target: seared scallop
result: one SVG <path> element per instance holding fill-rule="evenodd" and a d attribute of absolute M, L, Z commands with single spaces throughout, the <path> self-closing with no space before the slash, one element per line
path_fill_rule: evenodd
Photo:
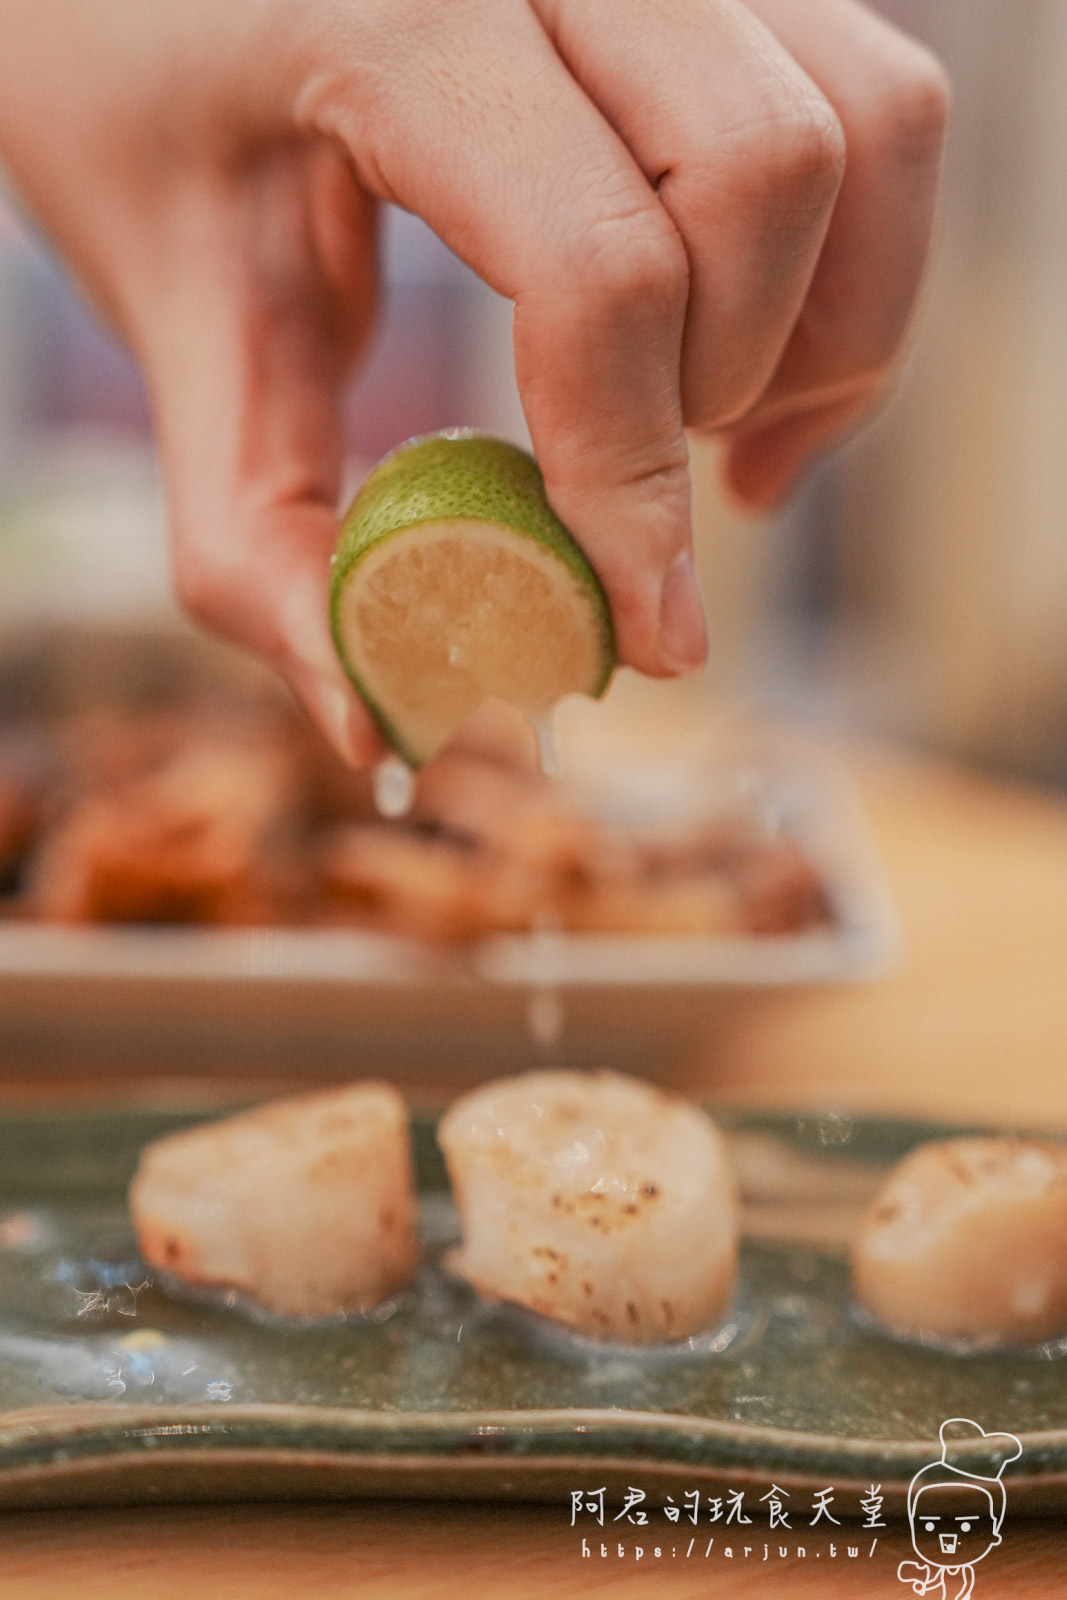
<path fill-rule="evenodd" d="M 516 1303 L 599 1339 L 641 1344 L 687 1337 L 713 1326 L 730 1299 L 736 1268 L 738 1214 L 734 1181 L 724 1141 L 707 1116 L 694 1106 L 630 1077 L 546 1070 L 490 1083 L 454 1103 L 438 1129 L 464 1234 L 453 1264 L 484 1298 Z"/>
<path fill-rule="evenodd" d="M 405 1106 L 399 1094 L 387 1084 L 368 1082 L 339 1089 L 276 1101 L 226 1119 L 172 1134 L 145 1148 L 130 1190 L 130 1207 L 145 1262 L 195 1287 L 235 1290 L 269 1312 L 292 1317 L 316 1318 L 370 1309 L 409 1283 L 416 1264 L 416 1202 L 411 1143 Z"/>
<path fill-rule="evenodd" d="M 1067 1333 L 1067 1146 L 1009 1138 L 980 1137 L 940 1141 L 918 1147 L 895 1168 L 865 1216 L 853 1250 L 853 1285 L 859 1303 L 891 1332 L 984 1346 L 1038 1343 Z"/>

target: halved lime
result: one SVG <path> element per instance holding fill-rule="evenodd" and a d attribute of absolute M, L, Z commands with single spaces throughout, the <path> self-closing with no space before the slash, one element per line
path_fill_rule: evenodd
<path fill-rule="evenodd" d="M 605 594 L 585 556 L 547 502 L 542 475 L 531 455 L 513 445 L 476 433 L 452 431 L 411 441 L 387 456 L 366 479 L 344 521 L 334 561 L 330 601 L 333 636 L 344 668 L 371 710 L 388 744 L 413 767 L 423 766 L 488 696 L 511 702 L 536 724 L 563 695 L 579 692 L 598 698 L 608 685 L 615 663 L 614 636 Z"/>

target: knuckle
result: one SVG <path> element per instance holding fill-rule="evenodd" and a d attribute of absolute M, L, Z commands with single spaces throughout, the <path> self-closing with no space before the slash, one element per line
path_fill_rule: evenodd
<path fill-rule="evenodd" d="M 705 378 L 690 397 L 686 396 L 685 413 L 686 427 L 708 433 L 731 426 L 750 412 L 758 402 L 769 381 L 768 362 L 762 362 L 753 367 L 747 366 L 718 374 L 715 383 L 709 383 Z"/>
<path fill-rule="evenodd" d="M 927 162 L 938 157 L 945 141 L 951 97 L 948 76 L 936 58 L 922 47 L 909 41 L 895 53 L 893 66 L 881 74 L 877 82 L 869 86 L 856 112 L 868 131 L 868 138 L 880 149 L 909 164 Z"/>
<path fill-rule="evenodd" d="M 845 169 L 845 137 L 840 120 L 827 100 L 815 92 L 791 91 L 774 97 L 751 122 L 737 130 L 716 163 L 725 173 L 731 188 L 745 198 L 787 211 L 822 212 L 836 197 Z"/>
<path fill-rule="evenodd" d="M 608 303 L 656 300 L 669 308 L 684 303 L 688 290 L 689 265 L 683 242 L 665 213 L 658 206 L 600 218 L 585 232 L 579 269 L 586 286 Z"/>
<path fill-rule="evenodd" d="M 668 436 L 650 436 L 591 457 L 587 442 L 565 430 L 538 447 L 537 452 L 552 494 L 558 494 L 568 508 L 595 498 L 602 511 L 609 504 L 630 517 L 637 508 L 650 509 L 656 523 L 672 531 L 687 525 L 691 490 L 688 446 L 680 427 Z"/>

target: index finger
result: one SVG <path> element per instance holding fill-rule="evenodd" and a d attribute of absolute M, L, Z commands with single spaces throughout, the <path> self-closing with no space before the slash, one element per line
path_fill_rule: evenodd
<path fill-rule="evenodd" d="M 690 559 L 690 485 L 678 384 L 689 275 L 685 250 L 672 222 L 623 142 L 571 77 L 525 3 L 471 4 L 460 28 L 452 11 L 424 11 L 411 32 L 406 74 L 375 72 L 365 47 L 340 48 L 342 70 L 309 94 L 302 111 L 311 125 L 344 141 L 367 188 L 416 212 L 497 291 L 515 301 L 516 372 L 531 435 L 553 505 L 584 547 L 608 590 L 622 659 L 648 673 L 672 673 L 699 665 L 705 653 L 703 618 Z"/>

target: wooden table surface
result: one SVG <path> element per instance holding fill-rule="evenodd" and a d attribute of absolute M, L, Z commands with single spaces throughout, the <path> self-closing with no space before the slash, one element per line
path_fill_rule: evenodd
<path fill-rule="evenodd" d="M 867 753 L 853 761 L 865 805 L 901 916 L 907 952 L 897 972 L 880 984 L 759 998 L 686 1074 L 686 1086 L 748 1102 L 833 1105 L 928 1114 L 970 1121 L 1067 1126 L 1067 804 L 911 758 Z M 668 1529 L 628 1530 L 619 1556 L 617 1532 L 570 1527 L 569 1507 L 422 1506 L 397 1502 L 346 1506 L 194 1507 L 23 1513 L 0 1515 L 0 1600 L 50 1596 L 201 1597 L 367 1595 L 396 1597 L 495 1595 L 690 1597 L 704 1594 L 868 1596 L 903 1594 L 894 1572 L 905 1550 L 899 1529 L 849 1559 L 859 1535 L 805 1542 L 807 1557 L 762 1558 L 765 1534 L 725 1550 L 666 1553 Z M 1044 1596 L 1060 1592 L 1067 1538 L 1064 1523 L 1013 1524 L 1009 1514 L 1004 1543 L 978 1570 L 977 1595 Z M 602 1536 L 610 1554 L 581 1557 L 583 1531 L 597 1550 Z"/>
<path fill-rule="evenodd" d="M 740 1015 L 734 1033 L 715 1040 L 695 1077 L 703 1091 L 748 1103 L 828 1105 L 1024 1127 L 1067 1126 L 1067 800 L 964 773 L 941 763 L 882 752 L 862 752 L 849 761 L 903 928 L 903 958 L 888 980 L 875 984 L 764 995 Z"/>
<path fill-rule="evenodd" d="M 897 1563 L 911 1555 L 904 1533 L 894 1528 L 873 1549 L 857 1535 L 803 1536 L 805 1558 L 777 1556 L 777 1540 L 764 1557 L 764 1538 L 731 1542 L 732 1558 L 716 1548 L 706 1555 L 706 1537 L 687 1559 L 687 1539 L 679 1539 L 674 1557 L 646 1536 L 605 1534 L 608 1556 L 581 1554 L 581 1537 L 564 1508 L 511 1508 L 383 1502 L 375 1505 L 194 1507 L 11 1514 L 0 1520 L 0 1594 L 7 1600 L 187 1600 L 296 1600 L 300 1597 L 393 1600 L 542 1597 L 546 1600 L 702 1600 L 720 1594 L 747 1600 L 820 1597 L 860 1600 L 912 1596 L 896 1579 Z M 1002 1546 L 977 1567 L 976 1600 L 1051 1600 L 1062 1593 L 1067 1539 L 1061 1528 L 1007 1522 Z"/>

